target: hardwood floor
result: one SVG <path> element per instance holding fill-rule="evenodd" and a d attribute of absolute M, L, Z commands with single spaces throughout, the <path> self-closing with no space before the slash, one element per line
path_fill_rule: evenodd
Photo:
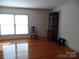
<path fill-rule="evenodd" d="M 79 59 L 79 54 L 66 47 L 60 47 L 54 42 L 53 42 L 43 39 L 34 40 L 36 39 L 32 40 L 34 39 L 15 39 L 13 40 L 8 40 L 0 41 L 0 59 Z"/>

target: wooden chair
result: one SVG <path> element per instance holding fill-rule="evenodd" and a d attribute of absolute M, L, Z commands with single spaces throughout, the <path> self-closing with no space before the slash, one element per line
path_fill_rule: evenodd
<path fill-rule="evenodd" d="M 31 27 L 31 31 L 30 35 L 31 39 L 38 39 L 38 34 L 37 30 L 35 26 L 33 26 Z"/>

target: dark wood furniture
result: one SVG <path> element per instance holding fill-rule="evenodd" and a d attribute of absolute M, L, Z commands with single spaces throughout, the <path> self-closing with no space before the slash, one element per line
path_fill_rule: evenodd
<path fill-rule="evenodd" d="M 38 39 L 38 34 L 37 30 L 35 26 L 32 26 L 31 29 L 31 34 L 30 32 L 31 39 Z"/>
<path fill-rule="evenodd" d="M 49 18 L 48 29 L 47 34 L 48 40 L 55 41 L 57 41 L 58 37 L 58 29 L 59 17 L 59 13 L 57 12 L 53 12 L 49 14 Z"/>
<path fill-rule="evenodd" d="M 66 39 L 62 38 L 59 38 L 58 42 L 59 46 L 66 46 Z"/>

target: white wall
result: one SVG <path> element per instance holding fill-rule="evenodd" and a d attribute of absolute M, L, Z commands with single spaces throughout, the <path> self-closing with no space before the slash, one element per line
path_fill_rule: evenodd
<path fill-rule="evenodd" d="M 29 22 L 28 20 L 29 24 L 28 27 L 29 25 L 29 31 L 31 26 L 36 26 L 37 30 L 38 28 L 38 33 L 40 37 L 46 37 L 46 35 L 48 24 L 48 17 L 49 11 L 48 10 L 44 10 L 32 9 L 27 9 L 13 8 L 5 8 L 1 7 L 0 9 L 0 13 L 4 13 L 17 14 L 25 14 L 29 15 Z M 1 40 L 2 39 L 6 38 L 4 39 L 9 38 L 7 39 L 14 38 L 22 38 L 29 37 L 27 35 L 23 35 L 13 36 L 15 35 L 11 36 L 12 35 L 8 36 L 0 36 Z"/>
<path fill-rule="evenodd" d="M 61 11 L 60 18 L 60 26 L 59 24 L 60 37 L 62 37 L 66 39 L 67 39 L 68 43 L 68 46 L 73 49 L 79 52 L 79 1 L 75 0 L 77 1 L 73 1 L 65 5 L 60 7 L 61 8 L 57 8 L 61 10 L 60 13 Z"/>

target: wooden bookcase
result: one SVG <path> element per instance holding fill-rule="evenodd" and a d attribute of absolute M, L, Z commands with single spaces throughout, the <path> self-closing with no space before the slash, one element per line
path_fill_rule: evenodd
<path fill-rule="evenodd" d="M 48 30 L 47 34 L 48 40 L 55 41 L 57 41 L 58 35 L 58 30 L 59 18 L 59 13 L 57 12 L 53 12 L 49 14 L 49 16 L 48 26 Z"/>

